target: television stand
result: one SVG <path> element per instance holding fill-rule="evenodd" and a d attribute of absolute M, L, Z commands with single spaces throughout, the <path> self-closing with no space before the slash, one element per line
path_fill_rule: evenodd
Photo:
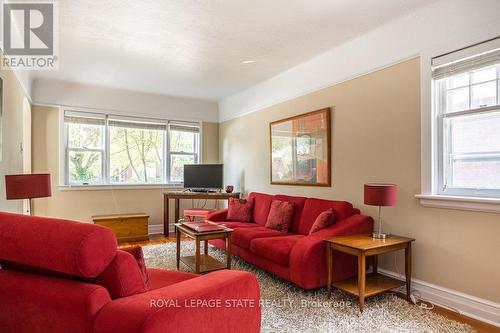
<path fill-rule="evenodd" d="M 231 197 L 239 199 L 241 194 L 237 192 L 233 193 L 217 192 L 213 193 L 207 192 L 189 192 L 173 191 L 163 192 L 164 202 L 163 214 L 164 234 L 165 236 L 169 236 L 169 227 L 172 223 L 169 223 L 169 200 L 174 199 L 175 206 L 174 215 L 175 223 L 177 223 L 180 217 L 180 199 L 196 199 L 219 200 L 227 200 Z"/>

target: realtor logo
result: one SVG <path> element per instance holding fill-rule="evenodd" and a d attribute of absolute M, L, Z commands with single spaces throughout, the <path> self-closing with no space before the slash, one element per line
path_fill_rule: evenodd
<path fill-rule="evenodd" d="M 24 69 L 49 69 L 47 70 L 57 69 L 56 42 L 57 24 L 56 15 L 57 3 L 50 1 L 8 1 L 3 4 L 2 26 L 3 30 L 2 36 L 4 57 L 2 60 L 2 68 L 6 67 Z"/>

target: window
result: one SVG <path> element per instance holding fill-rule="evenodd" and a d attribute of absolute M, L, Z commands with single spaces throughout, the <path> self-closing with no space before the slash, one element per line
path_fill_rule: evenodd
<path fill-rule="evenodd" d="M 103 182 L 104 169 L 105 133 L 104 135 L 105 123 L 105 119 L 102 115 L 87 113 L 85 114 L 73 112 L 66 112 L 64 120 L 66 125 L 67 137 L 67 179 L 68 183 L 82 183 L 91 184 Z"/>
<path fill-rule="evenodd" d="M 182 182 L 183 178 L 184 164 L 192 164 L 199 163 L 199 128 L 194 126 L 189 126 L 177 124 L 170 124 L 169 129 L 170 137 L 169 162 L 170 174 L 170 182 Z"/>
<path fill-rule="evenodd" d="M 500 48 L 471 56 L 464 59 L 445 64 L 439 64 L 439 60 L 433 59 L 434 106 L 438 119 L 438 194 L 483 197 L 500 197 L 500 60 Z"/>
<path fill-rule="evenodd" d="M 133 122 L 110 118 L 108 121 L 109 130 L 110 152 L 110 183 L 145 184 L 159 184 L 164 183 L 164 151 L 165 143 L 166 125 L 161 123 L 141 122 Z"/>
<path fill-rule="evenodd" d="M 183 167 L 186 163 L 190 164 L 199 163 L 199 123 L 171 123 L 167 121 L 117 116 L 83 112 L 65 111 L 64 115 L 65 133 L 65 184 L 98 185 L 107 184 L 155 184 L 178 183 L 183 182 Z"/>

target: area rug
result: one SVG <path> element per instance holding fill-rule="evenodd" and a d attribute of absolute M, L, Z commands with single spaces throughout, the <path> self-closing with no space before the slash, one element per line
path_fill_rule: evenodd
<path fill-rule="evenodd" d="M 363 314 L 359 312 L 356 298 L 337 290 L 332 293 L 332 298 L 327 301 L 325 288 L 314 290 L 304 290 L 265 271 L 245 262 L 237 257 L 233 257 L 231 269 L 248 271 L 254 274 L 260 283 L 262 303 L 262 332 L 475 332 L 469 325 L 459 323 L 429 311 L 421 309 L 390 293 L 368 298 L 365 303 Z M 174 242 L 165 244 L 146 246 L 143 249 L 147 265 L 149 267 L 175 270 L 175 256 L 176 246 Z M 194 255 L 194 242 L 184 241 L 181 246 L 182 255 Z M 225 259 L 225 252 L 210 246 L 210 254 L 221 260 Z M 181 263 L 181 270 L 188 271 L 187 267 Z"/>

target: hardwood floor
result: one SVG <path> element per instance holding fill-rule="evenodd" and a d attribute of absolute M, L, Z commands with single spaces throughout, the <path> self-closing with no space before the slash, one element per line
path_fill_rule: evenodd
<path fill-rule="evenodd" d="M 468 324 L 475 330 L 479 333 L 500 333 L 500 328 L 480 321 L 460 314 L 454 311 L 450 310 L 437 306 L 436 305 L 432 311 L 448 318 L 455 321 Z M 149 241 L 132 242 L 123 242 L 119 244 L 119 247 L 136 246 L 136 245 L 141 246 L 153 245 L 172 242 L 175 242 L 175 236 L 167 237 L 163 235 L 150 235 Z M 405 298 L 403 294 L 397 294 L 402 297 Z"/>
<path fill-rule="evenodd" d="M 455 321 L 468 324 L 475 330 L 479 333 L 500 333 L 500 328 L 480 321 L 460 314 L 454 311 L 436 306 L 432 311 Z"/>
<path fill-rule="evenodd" d="M 466 316 L 459 313 L 455 311 L 451 310 L 435 305 L 431 311 L 455 321 L 462 323 L 469 324 L 473 329 L 479 333 L 500 333 L 500 328 Z M 406 296 L 402 293 L 396 292 L 396 295 L 406 300 Z"/>
<path fill-rule="evenodd" d="M 117 247 L 139 246 L 155 245 L 165 243 L 171 242 L 175 242 L 175 236 L 173 236 L 167 237 L 162 234 L 157 234 L 159 235 L 150 235 L 148 241 L 128 242 L 120 242 Z"/>

